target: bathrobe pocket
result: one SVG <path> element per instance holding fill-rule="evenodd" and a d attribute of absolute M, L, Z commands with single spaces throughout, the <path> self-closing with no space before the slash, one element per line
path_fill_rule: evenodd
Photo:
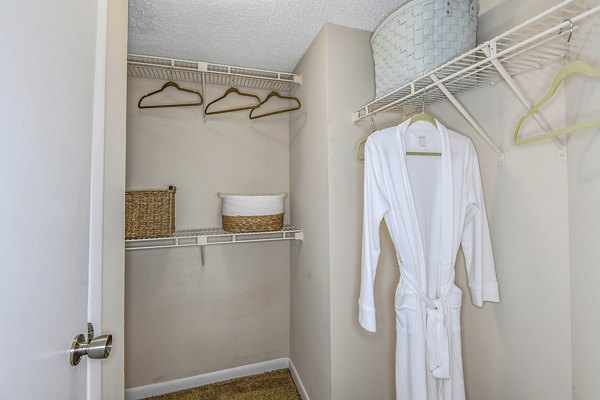
<path fill-rule="evenodd" d="M 395 298 L 396 326 L 397 331 L 407 333 L 409 337 L 414 334 L 417 309 L 417 295 L 413 293 L 407 292 L 402 289 L 397 291 Z"/>

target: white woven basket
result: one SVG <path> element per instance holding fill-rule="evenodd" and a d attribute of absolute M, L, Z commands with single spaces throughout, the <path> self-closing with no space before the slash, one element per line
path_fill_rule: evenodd
<path fill-rule="evenodd" d="M 284 213 L 284 203 L 287 193 L 269 194 L 231 194 L 219 193 L 218 195 L 222 200 L 222 215 L 229 216 L 251 216 L 272 215 Z"/>
<path fill-rule="evenodd" d="M 376 99 L 384 95 L 448 61 L 462 53 L 474 48 L 476 44 L 477 17 L 479 12 L 479 0 L 409 0 L 383 22 L 373 34 L 371 42 L 375 67 Z"/>
<path fill-rule="evenodd" d="M 255 195 L 233 194 L 225 194 L 219 193 L 218 195 L 222 200 L 222 225 L 224 230 L 231 232 L 264 232 L 281 230 L 283 226 L 284 212 L 284 201 L 287 196 L 285 193 L 275 194 Z"/>

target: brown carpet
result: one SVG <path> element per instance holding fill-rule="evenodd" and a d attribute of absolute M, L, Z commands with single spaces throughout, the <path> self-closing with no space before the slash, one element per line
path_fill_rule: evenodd
<path fill-rule="evenodd" d="M 302 400 L 298 392 L 288 369 L 282 369 L 258 375 L 235 379 L 163 395 L 148 398 L 145 400 Z"/>

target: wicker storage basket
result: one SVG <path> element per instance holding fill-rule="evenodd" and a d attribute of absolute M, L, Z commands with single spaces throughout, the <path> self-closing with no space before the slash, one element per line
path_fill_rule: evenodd
<path fill-rule="evenodd" d="M 258 195 L 218 194 L 222 201 L 222 221 L 223 229 L 230 232 L 264 232 L 281 230 L 283 226 L 284 208 L 284 201 L 287 195 L 287 194 Z"/>
<path fill-rule="evenodd" d="M 126 239 L 132 239 L 158 237 L 166 237 L 172 235 L 175 230 L 175 196 L 176 190 L 175 186 L 170 186 L 168 190 L 138 190 L 126 191 L 125 198 L 125 216 L 126 220 L 125 229 L 125 233 Z"/>
<path fill-rule="evenodd" d="M 478 0 L 409 0 L 383 22 L 373 34 L 371 42 L 375 67 L 376 99 L 381 97 L 476 46 L 477 17 L 479 10 Z"/>

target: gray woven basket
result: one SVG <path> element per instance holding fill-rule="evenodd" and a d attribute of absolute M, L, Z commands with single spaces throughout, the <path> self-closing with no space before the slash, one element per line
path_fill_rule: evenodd
<path fill-rule="evenodd" d="M 410 0 L 404 4 L 384 21 L 373 34 L 371 42 L 375 67 L 376 99 L 390 92 L 476 46 L 477 17 L 479 12 L 479 0 Z"/>

